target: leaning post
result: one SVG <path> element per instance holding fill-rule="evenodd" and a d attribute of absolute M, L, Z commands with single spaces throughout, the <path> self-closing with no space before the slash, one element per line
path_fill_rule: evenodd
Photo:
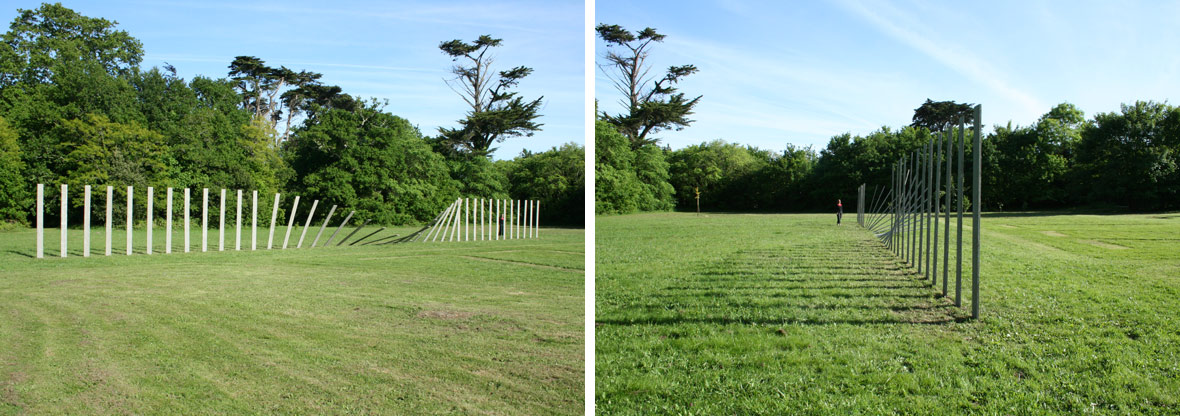
<path fill-rule="evenodd" d="M 288 215 L 289 219 L 283 244 L 282 249 L 286 249 L 290 238 L 291 232 L 294 226 L 294 222 L 297 212 L 297 208 L 301 197 L 297 195 L 294 201 L 292 211 Z"/>

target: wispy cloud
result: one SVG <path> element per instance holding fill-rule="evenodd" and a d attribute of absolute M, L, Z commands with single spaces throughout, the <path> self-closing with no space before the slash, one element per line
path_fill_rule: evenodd
<path fill-rule="evenodd" d="M 968 51 L 963 45 L 957 45 L 933 35 L 919 32 L 925 24 L 914 20 L 910 14 L 904 13 L 885 0 L 874 2 L 870 6 L 859 0 L 837 0 L 837 4 L 875 26 L 884 33 L 915 49 L 968 79 L 993 90 L 1027 110 L 1036 113 L 1046 108 L 1039 100 L 1016 87 L 1009 84 L 1006 78 L 984 60 Z"/>

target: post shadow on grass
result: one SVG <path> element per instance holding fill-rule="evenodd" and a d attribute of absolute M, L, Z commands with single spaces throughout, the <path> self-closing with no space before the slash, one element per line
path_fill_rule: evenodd
<path fill-rule="evenodd" d="M 781 254 L 792 250 L 749 250 L 737 252 L 726 258 L 706 262 L 693 269 L 700 270 L 654 293 L 648 294 L 620 310 L 621 314 L 596 321 L 605 325 L 750 324 L 774 325 L 793 324 L 830 324 L 948 324 L 968 319 L 952 303 L 940 298 L 919 280 L 913 278 L 919 275 L 892 260 L 884 267 L 866 265 L 889 257 L 863 253 L 846 261 L 830 262 L 832 254 L 810 252 L 794 256 Z M 678 311 L 676 316 L 668 316 L 672 310 Z"/>

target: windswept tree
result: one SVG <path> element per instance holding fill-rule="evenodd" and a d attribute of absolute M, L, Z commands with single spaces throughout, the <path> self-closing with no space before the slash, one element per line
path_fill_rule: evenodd
<path fill-rule="evenodd" d="M 607 63 L 598 66 L 611 80 L 616 89 L 623 94 L 620 104 L 628 110 L 617 115 L 601 114 L 603 120 L 616 126 L 620 132 L 629 138 L 633 149 L 637 149 L 648 143 L 655 143 L 657 139 L 649 139 L 648 135 L 663 130 L 680 130 L 694 122 L 688 118 L 701 96 L 689 99 L 674 86 L 683 78 L 698 71 L 694 65 L 671 66 L 663 76 L 657 79 L 649 75 L 651 68 L 647 61 L 652 42 L 661 42 L 666 37 L 650 27 L 633 33 L 617 25 L 599 24 L 596 28 L 597 33 L 607 44 L 609 48 L 605 56 Z"/>
<path fill-rule="evenodd" d="M 284 118 L 283 107 L 286 107 L 286 125 L 283 133 L 275 138 L 276 142 L 281 142 L 289 136 L 291 123 L 307 96 L 301 91 L 304 87 L 317 84 L 322 74 L 306 71 L 296 72 L 284 66 L 276 68 L 268 66 L 259 58 L 251 56 L 237 56 L 229 66 L 229 75 L 242 95 L 242 107 L 251 111 L 255 118 L 266 121 L 272 128 L 276 128 L 279 121 Z M 290 88 L 284 92 L 284 88 Z"/>
<path fill-rule="evenodd" d="M 913 118 L 912 127 L 924 127 L 933 132 L 945 130 L 948 126 L 957 125 L 959 116 L 963 116 L 966 124 L 972 124 L 974 104 L 964 103 L 956 103 L 953 101 L 941 101 L 937 102 L 927 99 L 919 108 L 915 109 Z"/>
<path fill-rule="evenodd" d="M 457 77 L 446 82 L 471 108 L 464 119 L 459 120 L 460 128 L 439 128 L 444 144 L 458 152 L 484 156 L 493 151 L 491 145 L 511 137 L 532 136 L 535 131 L 539 131 L 542 124 L 536 123 L 543 96 L 529 102 L 510 90 L 533 71 L 530 67 L 518 66 L 508 70 L 496 72 L 491 69 L 494 60 L 489 48 L 500 46 L 503 39 L 495 39 L 488 35 L 483 35 L 470 44 L 457 39 L 440 43 L 439 48 L 457 63 L 450 71 Z"/>

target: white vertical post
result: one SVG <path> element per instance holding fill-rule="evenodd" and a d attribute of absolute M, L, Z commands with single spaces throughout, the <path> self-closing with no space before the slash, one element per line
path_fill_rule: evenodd
<path fill-rule="evenodd" d="M 166 193 L 166 235 L 165 233 L 166 241 L 165 253 L 170 254 L 172 250 L 172 227 L 173 205 L 172 203 L 173 199 L 173 188 L 168 186 Z"/>
<path fill-rule="evenodd" d="M 226 189 L 221 189 L 220 198 L 219 221 L 219 234 L 218 251 L 224 251 L 224 241 L 225 211 Z"/>
<path fill-rule="evenodd" d="M 242 207 L 242 190 L 238 188 L 237 193 L 236 218 L 236 226 L 235 231 L 236 235 L 235 240 L 235 250 L 241 250 Z"/>
<path fill-rule="evenodd" d="M 500 223 L 501 209 L 502 201 L 498 199 L 495 202 L 496 207 L 493 221 L 494 225 L 493 229 L 494 240 L 500 240 Z"/>
<path fill-rule="evenodd" d="M 153 192 L 153 187 L 147 187 L 147 199 L 146 222 L 146 254 L 151 255 L 153 246 L 152 231 L 153 233 L 153 207 L 154 203 Z"/>
<path fill-rule="evenodd" d="M 105 237 L 105 255 L 109 257 L 112 253 L 112 249 L 113 201 L 113 186 L 107 186 L 106 210 Z"/>
<path fill-rule="evenodd" d="M 271 249 L 273 245 L 274 235 L 274 230 L 276 223 L 278 210 L 280 199 L 280 194 L 276 193 L 272 209 L 272 213 L 269 232 L 269 236 L 267 246 L 267 250 Z"/>
<path fill-rule="evenodd" d="M 464 198 L 464 234 L 464 241 L 468 241 L 470 236 L 471 226 L 470 228 L 471 222 L 471 209 L 470 198 Z"/>
<path fill-rule="evenodd" d="M 36 196 L 37 200 L 36 205 L 36 226 L 37 230 L 36 237 L 36 258 L 44 258 L 44 184 L 39 183 L 37 186 Z M 109 238 L 109 231 L 108 233 L 108 240 Z"/>
<path fill-rule="evenodd" d="M 185 187 L 184 192 L 184 234 L 184 243 L 183 252 L 187 253 L 190 252 L 190 188 Z"/>
<path fill-rule="evenodd" d="M 208 188 L 203 188 L 202 215 L 202 252 L 207 252 L 207 223 L 208 221 L 207 216 L 208 195 Z"/>
<path fill-rule="evenodd" d="M 257 225 L 258 191 L 253 189 L 252 194 L 252 234 L 251 251 L 256 250 L 257 242 Z"/>
<path fill-rule="evenodd" d="M 294 202 L 292 210 L 288 215 L 289 219 L 283 244 L 282 248 L 285 249 L 287 248 L 292 229 L 294 225 L 294 222 L 297 211 L 298 204 L 301 196 L 296 196 Z"/>
<path fill-rule="evenodd" d="M 525 200 L 525 205 L 527 213 L 525 217 L 525 227 L 526 231 L 525 234 L 526 238 L 532 238 L 532 216 L 532 200 Z"/>
<path fill-rule="evenodd" d="M 84 234 L 83 235 L 83 257 L 90 257 L 90 218 L 91 214 L 90 210 L 91 194 L 91 185 L 84 185 L 84 198 L 83 227 Z"/>
<path fill-rule="evenodd" d="M 534 236 L 535 238 L 539 238 L 539 218 L 540 206 L 540 202 L 538 199 L 536 202 L 536 214 L 534 218 L 534 222 L 535 232 Z"/>
<path fill-rule="evenodd" d="M 133 186 L 128 186 L 127 191 L 127 210 L 126 233 L 126 255 L 132 255 L 133 251 Z"/>
<path fill-rule="evenodd" d="M 68 213 L 68 188 L 67 184 L 61 184 L 60 227 L 60 257 L 67 257 L 67 250 L 68 246 L 67 241 L 67 227 L 68 223 L 67 219 Z"/>
<path fill-rule="evenodd" d="M 318 199 L 313 201 L 313 205 L 305 222 L 304 228 L 302 230 L 297 244 L 297 248 L 301 248 L 302 243 L 304 240 L 308 229 L 310 225 L 317 207 L 318 205 Z"/>

